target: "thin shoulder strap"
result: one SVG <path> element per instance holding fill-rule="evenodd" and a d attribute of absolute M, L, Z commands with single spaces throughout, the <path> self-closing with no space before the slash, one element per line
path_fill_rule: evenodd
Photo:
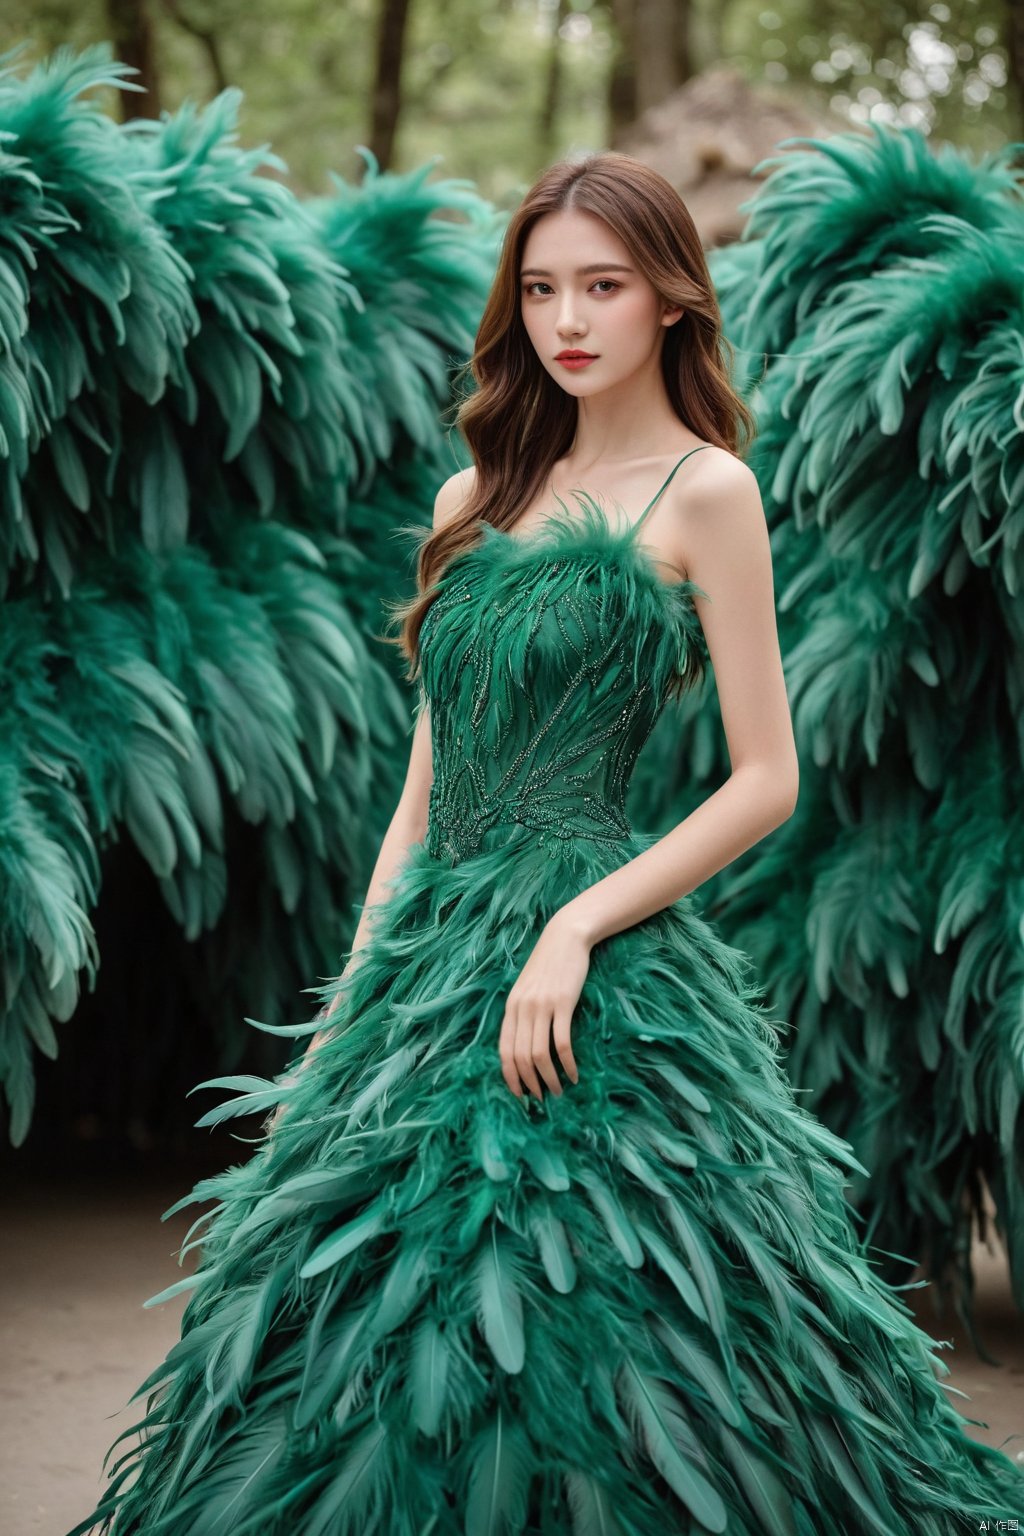
<path fill-rule="evenodd" d="M 669 473 L 662 485 L 640 515 L 633 527 L 634 534 L 658 501 L 671 482 L 676 472 L 686 459 L 708 445 L 702 444 L 690 450 L 680 458 Z"/>

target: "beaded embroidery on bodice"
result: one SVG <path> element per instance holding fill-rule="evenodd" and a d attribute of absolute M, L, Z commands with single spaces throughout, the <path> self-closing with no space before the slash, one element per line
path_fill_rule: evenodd
<path fill-rule="evenodd" d="M 421 697 L 430 707 L 433 771 L 425 846 L 433 855 L 460 861 L 508 837 L 510 827 L 531 828 L 553 858 L 580 838 L 614 843 L 632 835 L 624 804 L 632 771 L 665 703 L 685 648 L 697 642 L 692 593 L 702 590 L 689 580 L 667 584 L 656 575 L 652 558 L 635 541 L 636 526 L 622 534 L 612 531 L 593 498 L 577 492 L 583 516 L 549 517 L 539 536 L 521 540 L 482 522 L 480 543 L 449 562 L 421 628 Z"/>

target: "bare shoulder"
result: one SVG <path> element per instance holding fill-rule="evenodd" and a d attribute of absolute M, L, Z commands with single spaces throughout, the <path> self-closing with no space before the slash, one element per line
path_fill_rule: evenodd
<path fill-rule="evenodd" d="M 752 470 L 737 454 L 713 444 L 706 444 L 699 456 L 695 455 L 688 465 L 689 473 L 677 475 L 671 489 L 676 489 L 680 504 L 710 507 L 737 499 L 749 505 L 752 499 L 760 502 L 758 483 Z"/>
<path fill-rule="evenodd" d="M 676 475 L 666 497 L 670 502 L 671 516 L 665 520 L 672 528 L 680 564 L 691 578 L 700 581 L 698 570 L 742 547 L 749 549 L 767 542 L 768 530 L 757 479 L 749 465 L 729 450 L 710 444 L 683 468 L 691 472 Z"/>
<path fill-rule="evenodd" d="M 433 517 L 433 526 L 435 531 L 456 516 L 472 495 L 476 481 L 476 466 L 470 466 L 455 473 L 442 484 L 435 497 Z"/>

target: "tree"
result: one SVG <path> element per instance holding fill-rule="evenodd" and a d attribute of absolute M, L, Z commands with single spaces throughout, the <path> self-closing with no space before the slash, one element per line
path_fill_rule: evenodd
<path fill-rule="evenodd" d="M 106 14 L 107 28 L 115 57 L 136 70 L 134 83 L 143 88 L 145 94 L 118 95 L 119 104 L 124 118 L 135 116 L 159 118 L 161 109 L 160 81 L 152 17 L 146 0 L 106 0 Z"/>
<path fill-rule="evenodd" d="M 391 164 L 402 105 L 401 73 L 405 52 L 405 39 L 409 10 L 409 0 L 381 0 L 378 26 L 376 71 L 371 98 L 371 120 L 369 145 L 382 169 L 387 169 Z"/>
<path fill-rule="evenodd" d="M 1004 18 L 1002 30 L 1002 38 L 1007 60 L 1009 81 L 1018 132 L 1024 132 L 1024 3 L 1020 0 L 1005 0 Z"/>
<path fill-rule="evenodd" d="M 538 124 L 538 146 L 544 159 L 551 158 L 555 153 L 556 128 L 563 73 L 562 29 L 570 13 L 570 0 L 558 0 L 554 21 L 543 96 Z"/>
<path fill-rule="evenodd" d="M 183 8 L 179 0 L 162 0 L 165 11 L 175 23 L 179 27 L 198 42 L 206 55 L 211 71 L 215 88 L 218 93 L 226 89 L 229 83 L 228 73 L 225 66 L 219 37 L 213 28 L 201 25 Z"/>
<path fill-rule="evenodd" d="M 691 26 L 692 16 L 690 0 L 612 0 L 612 18 L 617 37 L 617 49 L 609 80 L 609 118 L 611 142 L 615 143 L 618 134 L 647 110 L 665 99 L 689 78 L 692 70 Z"/>

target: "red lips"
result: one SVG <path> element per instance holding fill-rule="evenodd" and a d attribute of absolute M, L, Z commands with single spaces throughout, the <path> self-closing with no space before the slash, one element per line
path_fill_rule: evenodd
<path fill-rule="evenodd" d="M 589 358 L 593 359 L 596 355 L 577 349 L 567 349 L 557 354 L 556 360 L 565 360 Z"/>

